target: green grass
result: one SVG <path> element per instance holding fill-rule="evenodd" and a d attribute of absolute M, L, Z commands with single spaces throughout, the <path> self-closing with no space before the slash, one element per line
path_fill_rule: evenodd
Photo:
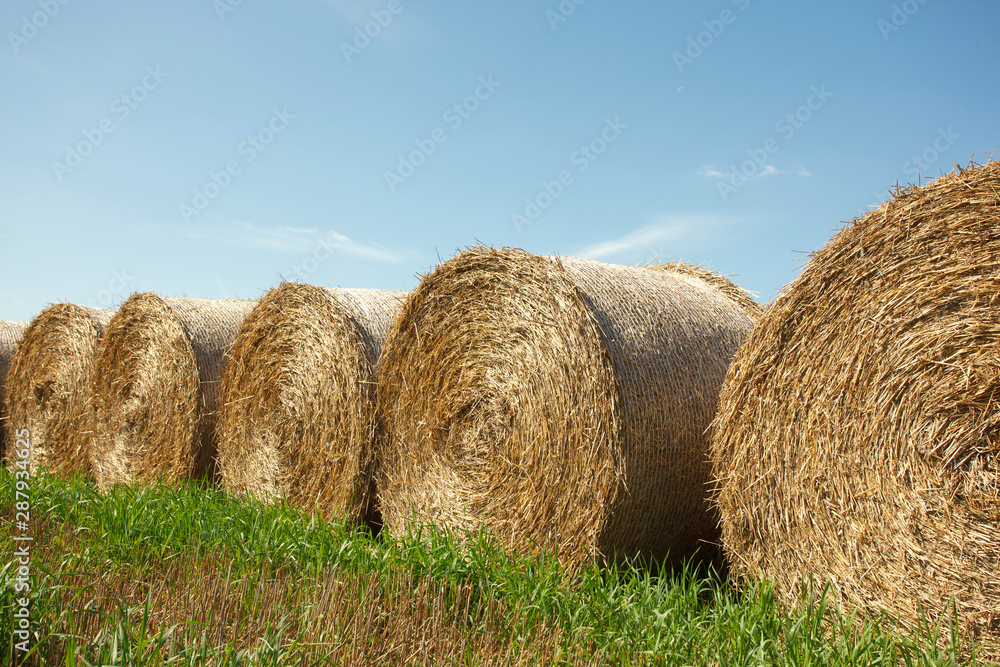
<path fill-rule="evenodd" d="M 3 559 L 0 628 L 5 654 L 25 664 L 67 665 L 532 664 L 923 665 L 972 664 L 972 658 L 961 658 L 953 632 L 928 627 L 918 636 L 895 634 L 878 625 L 858 623 L 825 604 L 826 596 L 792 611 L 781 608 L 766 581 L 737 590 L 718 573 L 691 568 L 658 577 L 644 568 L 585 568 L 569 576 L 553 558 L 507 555 L 484 533 L 464 542 L 429 528 L 403 539 L 378 536 L 297 512 L 293 508 L 241 501 L 193 485 L 179 490 L 121 488 L 103 496 L 82 480 L 63 481 L 44 477 L 31 480 L 32 653 L 14 654 L 15 568 Z M 13 544 L 14 475 L 0 472 L 0 540 Z"/>

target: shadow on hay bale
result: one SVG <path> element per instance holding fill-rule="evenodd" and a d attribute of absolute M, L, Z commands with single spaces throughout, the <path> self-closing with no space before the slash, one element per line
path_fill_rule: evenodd
<path fill-rule="evenodd" d="M 710 471 L 705 430 L 715 411 L 718 390 L 735 349 L 750 328 L 759 307 L 737 303 L 694 273 L 612 265 L 584 259 L 539 257 L 520 250 L 476 247 L 464 252 L 427 275 L 406 302 L 383 351 L 377 397 L 387 430 L 379 455 L 379 495 L 386 528 L 401 533 L 412 515 L 466 531 L 483 523 L 512 549 L 556 548 L 563 562 L 570 565 L 599 557 L 685 558 L 699 549 L 708 551 L 717 534 L 707 495 Z"/>
<path fill-rule="evenodd" d="M 9 366 L 16 351 L 17 345 L 28 323 L 13 321 L 0 321 L 0 452 L 5 458 L 8 439 L 8 426 L 9 422 L 7 410 L 6 395 L 6 386 Z"/>
<path fill-rule="evenodd" d="M 387 332 L 406 295 L 402 292 L 368 289 L 334 289 L 287 281 L 266 294 L 247 317 L 235 341 L 224 372 L 220 396 L 219 437 L 219 464 L 222 486 L 232 493 L 269 499 L 284 497 L 289 503 L 304 509 L 376 525 L 379 521 L 374 502 L 373 443 L 376 436 L 375 370 Z"/>
<path fill-rule="evenodd" d="M 994 659 L 1000 656 L 1000 488 L 998 477 L 1000 442 L 1000 163 L 956 171 L 922 187 L 907 187 L 882 206 L 844 228 L 812 258 L 795 281 L 776 298 L 734 360 L 720 397 L 720 412 L 713 426 L 713 457 L 719 478 L 717 496 L 722 518 L 722 543 L 733 570 L 746 577 L 769 577 L 789 604 L 798 603 L 801 577 L 833 578 L 842 604 L 900 616 L 904 627 L 915 628 L 922 608 L 932 622 L 938 622 L 945 603 L 954 596 L 963 634 L 983 641 Z"/>
<path fill-rule="evenodd" d="M 91 458 L 95 478 L 103 489 L 117 483 L 156 482 L 175 484 L 191 478 L 215 479 L 215 429 L 219 387 L 225 357 L 243 320 L 257 302 L 185 298 L 163 298 L 151 292 L 134 294 L 124 302 L 109 324 L 95 360 L 91 400 L 94 422 Z"/>
<path fill-rule="evenodd" d="M 14 429 L 28 428 L 31 435 L 31 468 L 33 473 L 41 468 L 67 477 L 76 472 L 87 474 L 90 470 L 89 440 L 92 429 L 87 408 L 93 364 L 99 341 L 114 312 L 68 303 L 56 303 L 44 309 L 27 327 L 11 363 L 7 388 L 10 422 Z"/>

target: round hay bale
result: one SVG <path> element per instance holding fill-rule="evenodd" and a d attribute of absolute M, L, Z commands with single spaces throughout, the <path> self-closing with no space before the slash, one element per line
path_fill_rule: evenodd
<path fill-rule="evenodd" d="M 513 550 L 556 549 L 563 563 L 639 556 L 677 561 L 716 539 L 716 522 L 707 499 L 710 474 L 705 430 L 715 411 L 718 390 L 732 355 L 753 322 L 744 310 L 711 283 L 681 272 L 614 265 L 584 259 L 539 257 L 520 250 L 475 247 L 438 266 L 409 297 L 387 340 L 381 363 L 378 396 L 386 432 L 379 456 L 379 493 L 385 526 L 398 534 L 412 516 L 465 530 L 484 524 Z"/>
<path fill-rule="evenodd" d="M 0 321 L 0 454 L 6 455 L 6 449 L 8 437 L 8 419 L 6 397 L 6 383 L 11 360 L 16 351 L 17 345 L 28 323 L 16 321 Z"/>
<path fill-rule="evenodd" d="M 245 320 L 229 355 L 220 393 L 218 460 L 222 487 L 235 494 L 270 499 L 280 497 L 305 510 L 346 517 L 350 521 L 378 524 L 374 501 L 373 442 L 376 435 L 375 370 L 388 329 L 406 294 L 402 292 L 367 289 L 335 289 L 286 281 L 266 294 Z"/>
<path fill-rule="evenodd" d="M 32 472 L 42 468 L 67 477 L 75 472 L 90 473 L 89 440 L 92 428 L 87 408 L 93 362 L 100 339 L 114 312 L 68 303 L 58 303 L 49 306 L 33 319 L 25 331 L 12 362 L 8 377 L 9 412 L 12 426 L 16 429 L 26 428 L 30 430 L 32 446 Z"/>
<path fill-rule="evenodd" d="M 946 602 L 954 596 L 963 633 L 986 642 L 993 657 L 1000 657 L 1000 476 L 1000 163 L 953 172 L 923 187 L 907 187 L 878 209 L 848 225 L 812 257 L 799 276 L 773 302 L 735 358 L 723 388 L 712 434 L 724 552 L 738 575 L 770 578 L 789 605 L 799 602 L 802 578 L 832 579 L 841 602 L 847 607 L 899 615 L 904 627 L 916 628 L 921 610 L 936 623 Z"/>
<path fill-rule="evenodd" d="M 691 276 L 701 280 L 711 285 L 735 302 L 752 318 L 756 319 L 762 311 L 760 304 L 754 299 L 751 293 L 737 285 L 727 277 L 704 267 L 684 262 L 670 262 L 666 263 L 649 265 L 650 268 Z"/>
<path fill-rule="evenodd" d="M 225 357 L 243 321 L 256 302 L 248 301 L 161 297 L 151 292 L 134 294 L 124 302 L 107 327 L 95 361 L 91 399 L 95 419 L 91 453 L 93 472 L 102 489 L 117 483 L 156 482 L 175 484 L 191 478 L 215 478 L 215 428 L 219 386 Z"/>

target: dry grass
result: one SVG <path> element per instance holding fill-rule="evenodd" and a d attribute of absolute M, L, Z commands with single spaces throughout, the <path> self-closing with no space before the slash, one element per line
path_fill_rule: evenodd
<path fill-rule="evenodd" d="M 479 582 L 442 581 L 402 567 L 364 569 L 327 567 L 318 572 L 267 561 L 252 568 L 223 551 L 174 553 L 168 559 L 148 558 L 139 563 L 79 558 L 100 549 L 82 538 L 90 533 L 43 519 L 34 525 L 33 566 L 46 573 L 33 614 L 44 614 L 44 622 L 36 626 L 41 638 L 32 664 L 166 664 L 231 665 L 237 664 L 286 665 L 411 665 L 466 664 L 472 665 L 609 664 L 590 640 L 567 649 L 566 627 L 537 627 L 523 601 L 509 602 L 502 597 L 486 596 Z M 110 661 L 108 646 L 117 646 L 119 661 Z M 516 641 L 511 641 L 511 627 L 521 625 Z M 648 664 L 637 656 L 635 664 Z"/>
<path fill-rule="evenodd" d="M 19 341 L 28 323 L 12 321 L 0 321 L 0 454 L 5 456 L 8 437 L 8 419 L 6 397 L 6 388 L 8 371 L 11 360 L 15 353 Z"/>
<path fill-rule="evenodd" d="M 36 472 L 40 467 L 64 476 L 78 472 L 86 474 L 90 471 L 89 440 L 92 429 L 87 406 L 93 363 L 99 341 L 114 312 L 68 303 L 57 303 L 48 307 L 35 317 L 25 331 L 12 362 L 8 377 L 9 416 L 14 429 L 27 428 L 31 432 L 32 454 L 31 469 Z"/>
<path fill-rule="evenodd" d="M 95 430 L 91 452 L 92 465 L 97 482 L 104 488 L 116 483 L 161 481 L 171 484 L 193 477 L 214 478 L 216 445 L 215 429 L 219 387 L 224 359 L 244 318 L 257 302 L 182 298 L 163 298 L 151 292 L 131 295 L 111 320 L 96 356 L 91 404 Z"/>
<path fill-rule="evenodd" d="M 269 499 L 280 497 L 307 511 L 321 511 L 325 516 L 342 515 L 353 521 L 376 523 L 373 442 L 376 436 L 375 371 L 387 331 L 404 298 L 404 292 L 357 289 L 331 289 L 287 281 L 266 294 L 244 322 L 228 360 L 221 387 L 219 426 L 219 463 L 222 485 L 231 492 Z"/>
<path fill-rule="evenodd" d="M 989 657 L 1000 659 L 1000 478 L 1000 162 L 955 171 L 923 187 L 906 187 L 880 208 L 850 223 L 813 257 L 797 279 L 777 297 L 735 359 L 719 401 L 722 407 L 713 427 L 713 457 L 718 473 L 723 545 L 733 568 L 743 576 L 772 578 L 788 603 L 795 603 L 801 577 L 833 578 L 845 606 L 900 614 L 906 626 L 915 628 L 922 608 L 935 622 L 944 602 L 953 597 L 964 636 L 982 641 Z"/>
<path fill-rule="evenodd" d="M 715 411 L 717 394 L 731 356 L 753 322 L 740 306 L 712 284 L 690 273 L 613 265 L 583 259 L 538 257 L 520 250 L 474 247 L 437 267 L 410 296 L 386 344 L 380 369 L 379 402 L 386 424 L 379 490 L 386 527 L 400 533 L 412 514 L 453 527 L 472 530 L 482 521 L 511 548 L 522 550 L 554 546 L 568 565 L 600 557 L 683 558 L 716 540 L 716 522 L 706 497 L 710 473 L 704 432 Z"/>

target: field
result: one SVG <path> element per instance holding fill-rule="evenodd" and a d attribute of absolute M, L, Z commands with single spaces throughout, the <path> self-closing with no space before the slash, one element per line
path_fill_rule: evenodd
<path fill-rule="evenodd" d="M 736 589 L 720 572 L 693 569 L 659 575 L 640 568 L 586 568 L 570 576 L 552 558 L 505 555 L 485 534 L 463 543 L 429 529 L 403 539 L 378 536 L 302 514 L 290 507 L 253 504 L 193 486 L 178 489 L 117 487 L 105 496 L 79 478 L 68 482 L 44 476 L 30 480 L 31 653 L 20 664 L 71 665 L 195 665 L 507 664 L 961 665 L 950 629 L 926 628 L 919 637 L 895 635 L 873 624 L 859 624 L 823 603 L 788 613 L 777 606 L 767 582 Z M 5 655 L 13 655 L 17 564 L 4 557 L 0 623 Z M 3 544 L 14 544 L 14 475 L 0 472 Z M 952 639 L 944 651 L 935 642 L 939 634 Z"/>

